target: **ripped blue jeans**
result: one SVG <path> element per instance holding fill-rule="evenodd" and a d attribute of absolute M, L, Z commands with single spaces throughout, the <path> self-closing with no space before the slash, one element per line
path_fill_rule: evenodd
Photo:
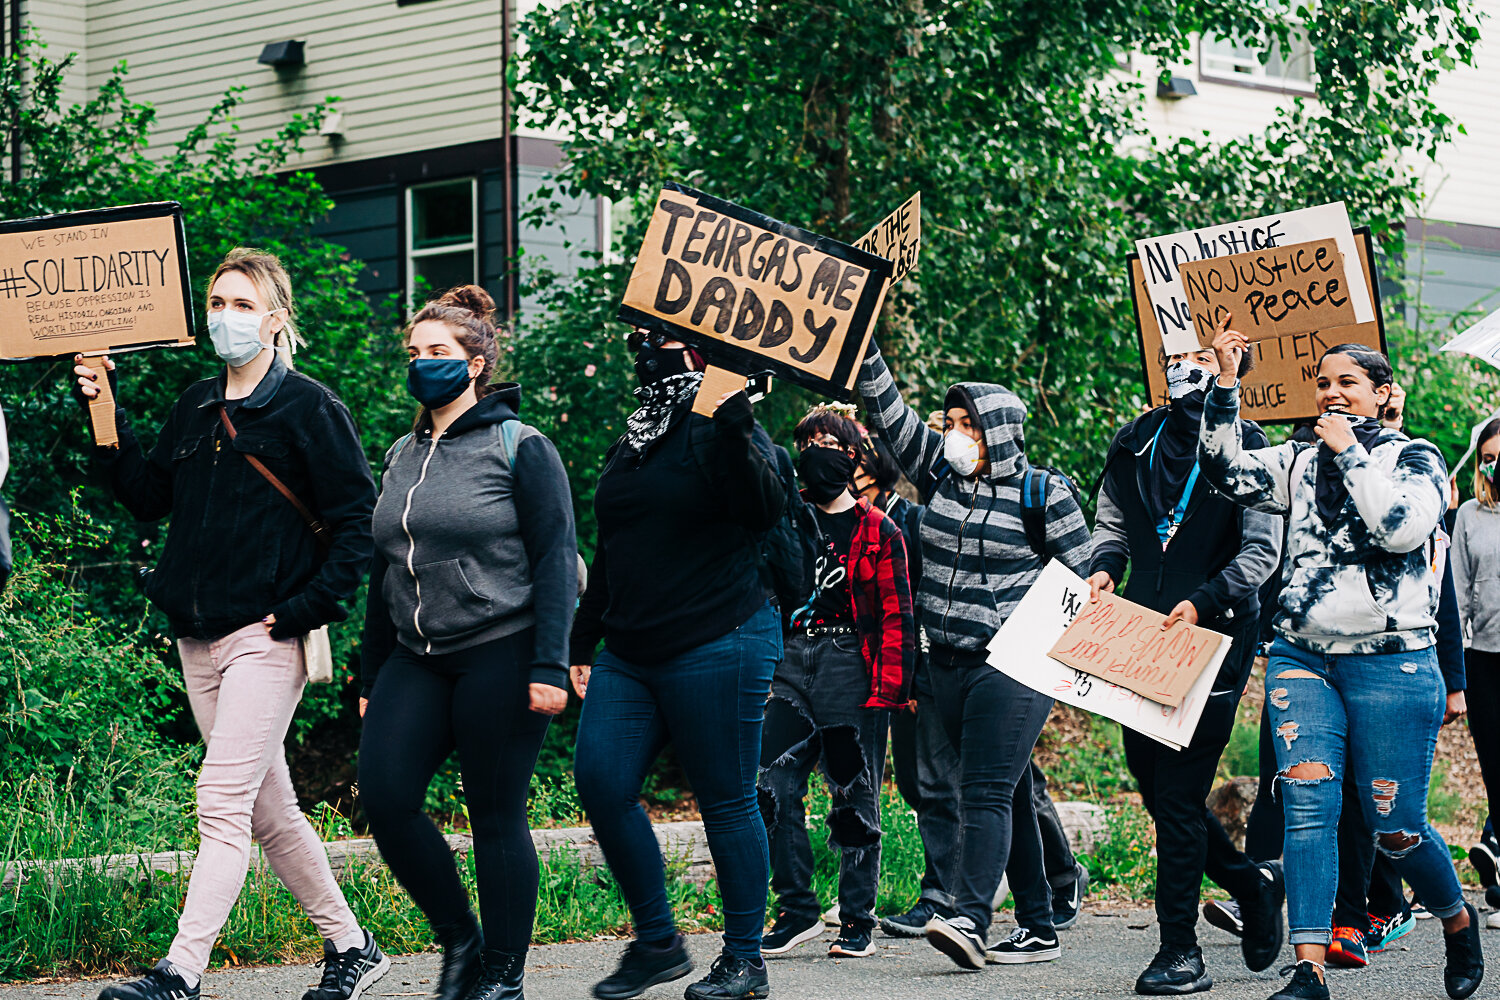
<path fill-rule="evenodd" d="M 1285 862 L 1291 944 L 1329 944 L 1338 867 L 1337 831 L 1342 805 L 1344 768 L 1350 769 L 1377 846 L 1436 917 L 1449 917 L 1462 910 L 1463 899 L 1446 843 L 1427 822 L 1426 801 L 1437 736 L 1444 714 L 1446 693 L 1433 647 L 1417 651 L 1366 655 L 1313 653 L 1278 638 L 1271 647 L 1266 677 L 1266 698 L 1285 813 Z"/>

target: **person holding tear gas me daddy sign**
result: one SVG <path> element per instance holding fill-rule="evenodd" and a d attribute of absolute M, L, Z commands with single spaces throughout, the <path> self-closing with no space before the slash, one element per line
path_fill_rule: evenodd
<path fill-rule="evenodd" d="M 1463 898 L 1447 846 L 1427 820 L 1426 803 L 1438 732 L 1448 703 L 1435 649 L 1439 582 L 1432 570 L 1428 547 L 1447 506 L 1448 478 L 1442 456 L 1432 444 L 1380 424 L 1391 395 L 1392 369 L 1385 356 L 1361 344 L 1335 344 L 1318 360 L 1316 444 L 1294 440 L 1274 447 L 1244 449 L 1238 413 L 1238 367 L 1249 342 L 1225 320 L 1213 342 L 1219 369 L 1205 404 L 1198 457 L 1205 477 L 1220 491 L 1242 505 L 1289 517 L 1284 581 L 1266 675 L 1266 693 L 1284 803 L 1289 935 L 1297 957 L 1291 980 L 1273 995 L 1273 1000 L 1327 1000 L 1325 960 L 1331 942 L 1338 831 L 1345 768 L 1352 768 L 1361 806 L 1382 852 L 1443 925 L 1446 956 L 1444 983 L 1449 996 L 1462 1000 L 1477 990 L 1484 972 L 1477 913 Z"/>
<path fill-rule="evenodd" d="M 313 921 L 324 940 L 323 980 L 303 1000 L 349 1000 L 384 975 L 390 963 L 347 905 L 316 833 L 300 811 L 282 746 L 308 677 L 300 636 L 346 616 L 372 554 L 371 517 L 376 494 L 367 458 L 348 410 L 327 387 L 289 368 L 282 356 L 296 336 L 290 280 L 275 256 L 242 248 L 227 256 L 209 282 L 207 328 L 224 372 L 190 386 L 174 405 L 149 451 L 138 441 L 122 408 L 115 409 L 120 447 L 96 447 L 94 456 L 119 500 L 141 522 L 171 518 L 163 553 L 147 584 L 147 597 L 168 617 L 178 644 L 189 702 L 208 749 L 198 778 L 197 812 L 201 842 L 174 938 L 165 958 L 142 979 L 105 987 L 100 1000 L 196 1000 L 213 946 L 243 887 L 255 837 L 273 868 Z M 99 394 L 95 371 L 76 358 L 74 391 L 81 403 Z M 281 486 L 316 513 L 315 528 L 277 486 Z"/>
<path fill-rule="evenodd" d="M 1003 674 L 989 664 L 989 643 L 1051 558 L 1058 558 L 1073 572 L 1085 576 L 1092 543 L 1075 491 L 1063 475 L 1029 465 L 1024 452 L 1025 404 L 1011 390 L 990 383 L 957 383 L 947 391 L 943 434 L 930 429 L 904 399 L 873 340 L 859 372 L 858 388 L 867 405 L 871 426 L 884 438 L 927 505 L 919 532 L 922 572 L 913 589 L 930 646 L 928 661 L 937 709 L 960 757 L 963 835 L 952 888 L 954 907 L 939 907 L 924 928 L 928 941 L 964 968 L 1046 961 L 1060 957 L 1030 780 L 1030 755 L 1050 712 L 1052 700 Z M 994 895 L 1008 866 L 1032 880 L 1015 932 L 992 947 L 987 942 Z"/>
<path fill-rule="evenodd" d="M 1130 570 L 1124 598 L 1169 616 L 1165 628 L 1179 619 L 1229 635 L 1233 641 L 1189 745 L 1177 751 L 1128 728 L 1123 731 L 1127 762 L 1156 825 L 1160 857 L 1155 898 L 1161 937 L 1159 952 L 1136 982 L 1136 992 L 1146 995 L 1180 994 L 1212 987 L 1194 929 L 1204 872 L 1238 899 L 1245 926 L 1241 943 L 1246 964 L 1256 972 L 1272 964 L 1281 946 L 1283 885 L 1277 865 L 1258 867 L 1234 846 L 1206 803 L 1251 668 L 1260 613 L 1259 588 L 1278 566 L 1282 529 L 1279 517 L 1241 507 L 1216 491 L 1202 475 L 1197 455 L 1201 419 L 1209 383 L 1220 370 L 1213 350 L 1202 350 L 1165 357 L 1169 404 L 1154 408 L 1117 431 L 1108 450 L 1101 479 L 1089 582 L 1093 600 L 1103 591 L 1112 592 Z M 1242 420 L 1239 431 L 1252 446 L 1263 447 L 1268 440 L 1256 424 Z M 1254 363 L 1247 351 L 1234 372 L 1242 378 Z"/>

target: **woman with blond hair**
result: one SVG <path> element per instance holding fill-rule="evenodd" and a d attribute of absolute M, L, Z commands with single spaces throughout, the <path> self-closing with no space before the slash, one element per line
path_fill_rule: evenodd
<path fill-rule="evenodd" d="M 374 485 L 356 429 L 347 409 L 327 387 L 289 368 L 281 356 L 296 339 L 290 278 L 274 255 L 238 248 L 215 271 L 208 285 L 207 333 L 226 370 L 189 387 L 175 404 L 149 450 L 140 443 L 123 409 L 116 408 L 119 447 L 95 447 L 95 456 L 119 501 L 141 522 L 171 517 L 165 544 L 146 595 L 166 615 L 176 636 L 188 698 L 207 747 L 197 786 L 200 844 L 175 938 L 165 957 L 141 979 L 105 987 L 99 1000 L 197 1000 L 214 944 L 244 885 L 254 836 L 278 877 L 298 900 L 324 939 L 323 979 L 303 1000 L 354 1000 L 387 971 L 390 962 L 356 920 L 333 876 L 319 838 L 300 810 L 283 751 L 284 740 L 308 676 L 301 637 L 346 616 L 370 557 Z M 98 394 L 96 375 L 76 357 L 76 395 L 85 402 Z"/>

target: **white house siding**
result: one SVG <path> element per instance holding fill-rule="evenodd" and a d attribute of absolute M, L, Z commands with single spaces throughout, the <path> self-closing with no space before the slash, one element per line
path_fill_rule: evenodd
<path fill-rule="evenodd" d="M 47 58 L 58 61 L 75 52 L 79 59 L 66 79 L 62 97 L 65 106 L 85 102 L 89 95 L 86 78 L 87 28 L 87 3 L 83 0 L 21 0 L 22 25 L 29 25 L 35 36 L 46 44 L 44 54 Z"/>

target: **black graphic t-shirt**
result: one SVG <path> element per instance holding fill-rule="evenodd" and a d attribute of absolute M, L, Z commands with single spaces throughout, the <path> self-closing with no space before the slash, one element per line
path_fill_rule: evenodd
<path fill-rule="evenodd" d="M 815 570 L 815 588 L 812 598 L 798 616 L 794 624 L 802 628 L 818 625 L 854 625 L 847 566 L 851 541 L 859 520 L 859 510 L 857 506 L 836 514 L 829 514 L 814 506 L 813 513 L 819 529 L 827 542 L 827 549 L 820 555 Z"/>

